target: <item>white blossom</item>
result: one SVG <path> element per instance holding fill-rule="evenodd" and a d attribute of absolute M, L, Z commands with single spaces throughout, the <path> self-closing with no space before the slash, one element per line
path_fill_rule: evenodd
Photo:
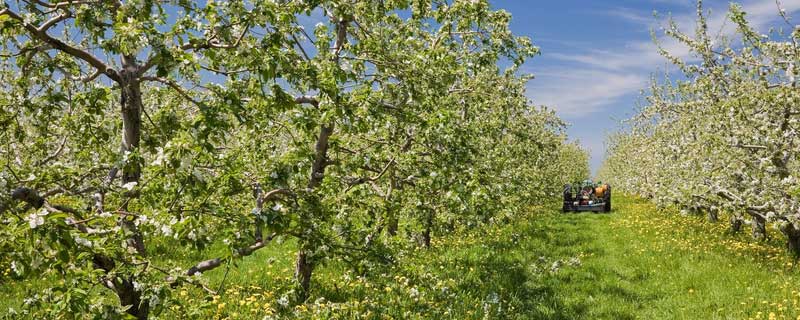
<path fill-rule="evenodd" d="M 411 298 L 417 298 L 419 296 L 419 292 L 417 288 L 416 287 L 412 287 L 409 291 L 409 294 Z"/>
<path fill-rule="evenodd" d="M 285 307 L 287 307 L 289 303 L 289 300 L 287 296 L 285 295 L 282 296 L 282 297 L 277 300 L 277 302 L 280 306 Z"/>
<path fill-rule="evenodd" d="M 160 230 L 163 235 L 168 236 L 172 236 L 173 234 L 173 232 L 170 226 L 165 224 L 166 225 L 162 225 Z"/>
<path fill-rule="evenodd" d="M 44 224 L 44 218 L 48 213 L 49 212 L 45 209 L 43 207 L 40 211 L 31 213 L 24 219 L 28 222 L 31 229 L 34 229 Z"/>
<path fill-rule="evenodd" d="M 12 261 L 10 265 L 10 267 L 15 274 L 20 275 L 21 275 L 21 271 L 18 267 L 16 263 L 16 261 Z"/>
<path fill-rule="evenodd" d="M 166 157 L 164 153 L 164 149 L 161 147 L 157 147 L 157 152 L 156 157 L 152 163 L 153 166 L 161 166 L 164 162 L 166 158 Z"/>
<path fill-rule="evenodd" d="M 93 244 L 90 240 L 83 238 L 79 236 L 76 236 L 74 239 L 77 244 L 90 248 L 94 245 Z"/>
<path fill-rule="evenodd" d="M 135 181 L 130 181 L 132 182 L 128 182 L 122 185 L 122 189 L 123 188 L 130 191 L 139 183 Z"/>

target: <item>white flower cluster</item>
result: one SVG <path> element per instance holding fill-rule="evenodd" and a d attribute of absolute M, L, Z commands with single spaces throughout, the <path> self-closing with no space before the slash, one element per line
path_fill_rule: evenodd
<path fill-rule="evenodd" d="M 800 61 L 800 56 L 791 39 L 784 35 L 763 36 L 751 29 L 744 21 L 745 15 L 738 6 L 732 6 L 730 14 L 747 45 L 739 47 L 719 47 L 726 44 L 709 44 L 711 36 L 701 33 L 691 36 L 672 28 L 668 35 L 687 46 L 694 54 L 691 60 L 684 61 L 667 53 L 668 58 L 680 62 L 687 80 L 653 84 L 647 100 L 648 105 L 627 122 L 623 131 L 610 138 L 608 155 L 599 176 L 621 190 L 644 196 L 663 206 L 677 205 L 683 214 L 712 213 L 722 210 L 735 216 L 732 221 L 751 220 L 755 237 L 766 237 L 765 222 L 796 222 L 800 205 L 800 188 L 797 177 L 800 173 L 800 139 L 796 139 L 800 130 L 800 93 L 797 89 L 797 68 L 794 61 Z M 795 226 L 791 224 L 781 224 L 785 227 Z"/>
<path fill-rule="evenodd" d="M 49 212 L 44 208 L 43 208 L 39 210 L 40 211 L 30 213 L 25 219 L 28 223 L 31 229 L 34 229 L 44 224 L 45 220 L 44 221 L 44 217 L 48 215 Z"/>

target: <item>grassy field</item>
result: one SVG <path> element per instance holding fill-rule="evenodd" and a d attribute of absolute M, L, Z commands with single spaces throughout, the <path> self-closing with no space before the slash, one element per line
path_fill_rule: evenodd
<path fill-rule="evenodd" d="M 684 319 L 800 319 L 799 268 L 792 268 L 790 261 L 778 242 L 755 243 L 745 235 L 727 235 L 724 224 L 706 224 L 701 218 L 660 211 L 641 200 L 618 197 L 612 214 L 561 214 L 554 208 L 534 209 L 512 223 L 437 238 L 431 250 L 409 247 L 398 254 L 399 263 L 394 267 L 377 267 L 365 277 L 347 271 L 338 263 L 329 263 L 315 274 L 312 296 L 303 304 L 293 303 L 291 272 L 294 245 L 290 243 L 277 244 L 229 268 L 220 268 L 203 276 L 220 295 L 208 300 L 192 288 L 175 292 L 180 303 L 167 305 L 161 318 L 230 318 L 253 319 L 294 317 L 298 318 L 371 319 Z M 0 288 L 0 311 L 18 305 L 27 290 L 36 290 L 36 283 L 5 283 Z M 176 259 L 191 261 L 198 257 L 183 256 Z"/>

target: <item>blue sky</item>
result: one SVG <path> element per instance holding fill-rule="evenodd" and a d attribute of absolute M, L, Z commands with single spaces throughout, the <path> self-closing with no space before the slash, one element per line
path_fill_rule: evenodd
<path fill-rule="evenodd" d="M 572 0 L 550 1 L 510 0 L 489 0 L 495 9 L 503 9 L 513 13 L 512 28 L 516 34 L 529 36 L 542 50 L 542 55 L 530 60 L 523 70 L 536 76 L 528 85 L 528 95 L 534 104 L 548 105 L 569 123 L 568 134 L 590 152 L 593 173 L 601 166 L 605 151 L 604 142 L 607 135 L 619 127 L 619 122 L 634 114 L 641 90 L 647 87 L 651 76 L 671 70 L 667 61 L 659 55 L 652 40 L 650 31 L 655 30 L 659 38 L 664 38 L 660 28 L 670 14 L 683 29 L 693 30 L 697 3 L 693 0 L 629 0 L 607 1 Z M 750 22 L 762 32 L 767 32 L 769 28 L 785 26 L 778 14 L 778 6 L 774 0 L 744 0 L 736 2 L 743 5 Z M 730 1 L 705 0 L 705 8 L 710 10 L 709 29 L 723 35 L 730 35 L 734 30 L 725 20 Z M 798 17 L 791 22 L 800 25 L 800 0 L 782 0 L 781 5 L 789 14 Z M 669 39 L 662 39 L 665 48 L 681 57 L 688 57 L 687 49 Z M 653 11 L 658 12 L 661 18 L 653 17 Z"/>

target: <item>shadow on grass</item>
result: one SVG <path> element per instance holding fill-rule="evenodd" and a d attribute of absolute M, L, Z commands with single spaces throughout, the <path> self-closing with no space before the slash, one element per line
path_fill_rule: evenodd
<path fill-rule="evenodd" d="M 584 303 L 564 303 L 560 298 L 556 288 L 547 285 L 538 278 L 531 270 L 520 265 L 520 261 L 500 258 L 491 258 L 478 260 L 459 260 L 458 263 L 481 271 L 477 277 L 464 279 L 455 290 L 463 292 L 467 295 L 479 297 L 489 297 L 494 294 L 499 294 L 504 297 L 509 305 L 514 307 L 514 313 L 492 315 L 497 318 L 540 319 L 575 319 L 577 315 L 584 314 L 589 307 Z M 483 306 L 463 306 L 467 308 L 479 309 Z"/>
<path fill-rule="evenodd" d="M 652 295 L 643 295 L 614 283 L 620 281 L 644 282 L 648 276 L 637 274 L 627 276 L 609 268 L 581 265 L 568 265 L 563 262 L 583 254 L 595 259 L 601 259 L 606 253 L 596 235 L 592 224 L 601 223 L 607 216 L 571 215 L 546 215 L 516 227 L 514 231 L 523 235 L 518 246 L 509 246 L 508 239 L 494 239 L 468 250 L 450 263 L 480 270 L 477 277 L 463 277 L 458 289 L 471 296 L 485 297 L 494 293 L 500 293 L 509 300 L 509 305 L 514 307 L 515 312 L 497 316 L 496 318 L 537 319 L 586 319 L 590 318 L 633 319 L 635 308 L 658 298 Z M 609 309 L 598 305 L 593 297 L 600 297 L 623 301 L 632 308 Z M 562 264 L 558 271 L 551 271 L 552 264 L 559 260 Z"/>
<path fill-rule="evenodd" d="M 499 232 L 474 233 L 471 237 L 482 241 L 464 246 L 443 246 L 420 252 L 403 263 L 407 266 L 401 273 L 419 284 L 433 274 L 435 279 L 449 280 L 447 294 L 437 293 L 442 287 L 429 284 L 422 284 L 433 290 L 428 293 L 435 310 L 407 302 L 400 296 L 378 298 L 385 303 L 392 304 L 381 310 L 388 316 L 405 318 L 404 311 L 412 310 L 426 314 L 449 310 L 446 316 L 455 319 L 477 319 L 486 317 L 495 319 L 635 319 L 637 310 L 660 297 L 639 292 L 632 286 L 649 280 L 648 271 L 633 269 L 618 269 L 620 251 L 608 246 L 615 237 L 597 232 L 609 232 L 607 225 L 612 216 L 595 214 L 542 214 L 516 224 L 502 227 Z M 330 301 L 340 302 L 370 298 L 375 292 L 352 290 L 330 279 L 319 284 L 315 296 L 323 296 Z M 396 274 L 397 270 L 376 271 L 369 276 L 374 284 L 389 285 L 378 274 Z"/>

